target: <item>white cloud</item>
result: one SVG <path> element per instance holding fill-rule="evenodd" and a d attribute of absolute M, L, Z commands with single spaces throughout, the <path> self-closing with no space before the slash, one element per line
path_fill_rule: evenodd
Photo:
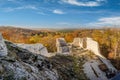
<path fill-rule="evenodd" d="M 12 1 L 13 2 L 17 0 L 6 0 L 8 1 Z"/>
<path fill-rule="evenodd" d="M 39 11 L 38 13 L 37 11 L 37 14 L 44 15 L 49 15 L 44 13 L 44 12 Z"/>
<path fill-rule="evenodd" d="M 89 7 L 100 6 L 101 4 L 100 3 L 106 0 L 101 0 L 91 1 L 81 2 L 77 0 L 61 0 L 62 2 L 73 5 L 80 6 L 85 6 Z"/>
<path fill-rule="evenodd" d="M 37 10 L 37 8 L 35 6 L 31 5 L 26 5 L 28 6 L 25 6 L 14 8 L 19 10 L 20 9 L 30 9 Z"/>
<path fill-rule="evenodd" d="M 71 28 L 69 27 L 73 28 L 77 28 L 82 26 L 82 24 L 78 23 L 69 22 L 65 21 L 62 21 L 55 24 L 56 27 L 61 28 L 61 25 L 63 29 L 63 27 L 66 28 Z"/>
<path fill-rule="evenodd" d="M 56 24 L 60 25 L 72 25 L 70 23 L 66 22 L 60 22 Z"/>
<path fill-rule="evenodd" d="M 97 0 L 96 1 L 100 2 L 103 1 L 107 1 L 105 0 Z"/>
<path fill-rule="evenodd" d="M 2 9 L 7 12 L 18 10 L 27 9 L 37 10 L 37 7 L 36 7 L 32 5 L 29 5 L 25 6 L 15 7 L 13 8 L 11 7 L 5 8 Z"/>
<path fill-rule="evenodd" d="M 54 12 L 52 13 L 59 14 L 65 14 L 62 10 L 56 9 L 52 11 Z"/>
<path fill-rule="evenodd" d="M 106 17 L 98 19 L 98 21 L 96 22 L 90 23 L 87 25 L 98 26 L 112 26 L 119 25 L 120 27 L 120 16 L 116 17 Z"/>

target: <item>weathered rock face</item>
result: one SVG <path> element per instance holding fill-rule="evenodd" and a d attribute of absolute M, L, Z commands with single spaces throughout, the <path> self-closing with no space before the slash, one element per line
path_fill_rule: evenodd
<path fill-rule="evenodd" d="M 6 43 L 8 50 L 8 55 L 4 57 L 0 57 L 0 80 L 87 80 L 87 79 L 82 69 L 82 65 L 80 64 L 84 64 L 81 62 L 75 57 L 70 56 L 66 55 L 67 56 L 61 55 L 62 56 L 57 55 L 53 57 L 49 58 L 47 58 L 38 54 L 35 54 L 27 50 L 20 47 L 16 46 L 17 45 L 7 41 L 4 42 Z M 78 61 L 80 65 L 79 66 L 81 67 L 76 68 L 77 64 Z"/>
<path fill-rule="evenodd" d="M 18 44 L 16 45 L 22 48 L 26 49 L 31 52 L 34 53 L 40 54 L 45 56 L 49 55 L 49 54 L 46 47 L 45 48 L 42 44 L 39 43 L 35 44 Z"/>
<path fill-rule="evenodd" d="M 8 51 L 8 55 L 4 57 L 0 57 L 0 80 L 58 80 L 59 76 L 58 75 L 57 70 L 55 70 L 52 66 L 52 65 L 46 57 L 45 59 L 45 57 L 38 54 L 34 54 L 31 52 L 25 49 L 21 48 L 10 42 L 5 42 L 7 45 Z"/>
<path fill-rule="evenodd" d="M 0 35 L 0 56 L 5 56 L 9 53 L 7 53 L 7 49 L 3 39 L 1 33 Z"/>
<path fill-rule="evenodd" d="M 69 53 L 70 51 L 69 47 L 68 47 L 66 42 L 64 38 L 60 38 L 56 39 L 57 52 L 60 53 Z"/>

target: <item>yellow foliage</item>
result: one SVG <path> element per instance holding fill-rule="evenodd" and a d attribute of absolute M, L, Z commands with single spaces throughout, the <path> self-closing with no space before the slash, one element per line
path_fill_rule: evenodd
<path fill-rule="evenodd" d="M 115 58 L 114 57 L 114 52 L 113 54 L 112 52 L 108 54 L 108 58 L 111 59 Z"/>

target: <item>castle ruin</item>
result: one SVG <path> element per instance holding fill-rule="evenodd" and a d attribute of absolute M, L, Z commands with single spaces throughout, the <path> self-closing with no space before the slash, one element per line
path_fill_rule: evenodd
<path fill-rule="evenodd" d="M 56 43 L 57 51 L 58 53 L 69 54 L 70 53 L 70 49 L 64 38 L 58 38 L 57 40 L 56 38 Z"/>

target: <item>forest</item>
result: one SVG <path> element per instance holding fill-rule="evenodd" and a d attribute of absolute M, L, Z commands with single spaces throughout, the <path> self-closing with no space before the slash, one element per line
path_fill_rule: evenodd
<path fill-rule="evenodd" d="M 61 30 L 63 29 L 59 30 L 60 29 L 52 30 L 39 30 L 27 29 L 11 27 L 0 27 L 0 31 L 5 39 L 15 43 L 28 43 L 26 44 L 40 43 L 47 47 L 48 51 L 51 52 L 56 52 L 56 42 L 55 44 L 56 38 L 62 37 L 66 39 L 65 40 L 69 43 L 71 43 L 75 37 L 79 37 L 82 38 L 86 37 L 90 37 L 97 41 L 99 44 L 101 53 L 106 57 L 111 60 L 114 65 L 115 65 L 117 69 L 119 69 L 120 63 L 120 54 L 119 56 L 120 50 L 120 29 L 118 28 L 109 28 L 93 29 L 67 29 Z"/>

